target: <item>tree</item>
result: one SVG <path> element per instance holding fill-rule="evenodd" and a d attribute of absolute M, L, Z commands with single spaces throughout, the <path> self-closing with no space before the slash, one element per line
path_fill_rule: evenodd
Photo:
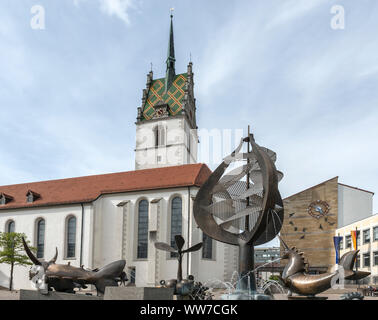
<path fill-rule="evenodd" d="M 9 290 L 12 291 L 13 280 L 13 276 L 14 266 L 18 265 L 22 266 L 33 265 L 30 261 L 28 256 L 24 254 L 24 247 L 22 241 L 22 237 L 27 238 L 23 233 L 7 232 L 0 232 L 0 263 L 10 264 L 10 275 Z M 32 250 L 36 250 L 33 247 Z M 26 240 L 28 244 L 29 241 Z"/>

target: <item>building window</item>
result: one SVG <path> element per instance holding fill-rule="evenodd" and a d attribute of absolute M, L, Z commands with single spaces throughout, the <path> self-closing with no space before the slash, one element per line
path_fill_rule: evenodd
<path fill-rule="evenodd" d="M 374 227 L 373 230 L 373 241 L 378 241 L 378 226 L 376 227 Z"/>
<path fill-rule="evenodd" d="M 360 268 L 360 255 L 358 254 L 356 258 L 356 268 Z"/>
<path fill-rule="evenodd" d="M 182 235 L 182 200 L 180 197 L 176 197 L 172 200 L 171 205 L 171 231 L 170 242 L 171 246 L 177 249 L 175 238 L 176 235 Z M 172 253 L 170 254 L 171 258 L 176 257 L 177 257 L 177 253 Z"/>
<path fill-rule="evenodd" d="M 3 193 L 1 193 L 0 196 L 0 203 L 1 205 L 5 205 L 9 202 L 13 200 L 13 197 L 5 194 Z"/>
<path fill-rule="evenodd" d="M 41 197 L 40 194 L 37 193 L 30 190 L 29 190 L 26 195 L 27 199 L 27 202 L 30 203 L 31 203 L 37 200 Z"/>
<path fill-rule="evenodd" d="M 374 266 L 378 266 L 378 251 L 375 251 L 373 254 L 373 258 Z"/>
<path fill-rule="evenodd" d="M 345 237 L 346 244 L 346 248 L 351 248 L 351 236 L 349 235 Z"/>
<path fill-rule="evenodd" d="M 204 233 L 203 234 L 203 240 L 202 257 L 204 259 L 213 259 L 213 249 L 212 238 L 211 238 Z"/>
<path fill-rule="evenodd" d="M 6 228 L 6 232 L 8 233 L 12 233 L 15 232 L 15 223 L 12 219 L 11 221 L 7 222 Z"/>
<path fill-rule="evenodd" d="M 369 243 L 370 243 L 370 229 L 366 229 L 368 230 L 364 230 L 363 233 L 363 242 L 364 244 Z"/>
<path fill-rule="evenodd" d="M 76 219 L 75 217 L 71 217 L 67 219 L 66 228 L 66 257 L 69 258 L 73 258 L 75 257 L 76 237 Z"/>
<path fill-rule="evenodd" d="M 37 258 L 43 258 L 44 254 L 45 227 L 45 221 L 44 219 L 40 219 L 37 223 Z"/>
<path fill-rule="evenodd" d="M 130 280 L 129 285 L 131 286 L 135 285 L 136 275 L 136 269 L 135 267 L 131 267 L 129 268 Z"/>
<path fill-rule="evenodd" d="M 137 258 L 140 259 L 147 259 L 148 255 L 148 209 L 149 205 L 147 200 L 143 200 L 139 202 L 138 213 L 138 229 L 137 252 Z"/>
<path fill-rule="evenodd" d="M 365 253 L 363 256 L 364 267 L 370 267 L 370 251 L 369 253 Z"/>
<path fill-rule="evenodd" d="M 356 243 L 357 241 L 357 248 L 361 245 L 361 241 L 360 232 L 361 231 L 357 230 Z"/>
<path fill-rule="evenodd" d="M 342 250 L 343 250 L 344 246 L 344 238 L 343 236 L 339 244 L 339 249 Z"/>

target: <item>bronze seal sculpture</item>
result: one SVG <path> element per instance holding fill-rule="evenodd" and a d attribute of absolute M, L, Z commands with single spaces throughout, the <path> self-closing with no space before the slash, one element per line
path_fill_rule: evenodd
<path fill-rule="evenodd" d="M 56 264 L 58 253 L 57 249 L 54 257 L 48 262 L 38 260 L 31 251 L 24 239 L 23 241 L 24 248 L 29 258 L 34 264 L 29 273 L 30 278 L 36 287 L 42 294 L 46 294 L 53 288 L 58 292 L 74 293 L 74 288 L 87 288 L 87 284 L 95 285 L 98 295 L 103 295 L 105 292 L 105 287 L 112 286 L 118 286 L 118 281 L 125 282 L 125 274 L 123 270 L 126 264 L 126 260 L 115 261 L 100 269 L 91 270 L 87 270 L 69 265 Z"/>

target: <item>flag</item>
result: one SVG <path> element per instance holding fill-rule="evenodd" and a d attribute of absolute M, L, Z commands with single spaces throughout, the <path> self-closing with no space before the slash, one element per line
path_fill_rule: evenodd
<path fill-rule="evenodd" d="M 356 230 L 352 230 L 351 232 L 351 236 L 353 245 L 353 250 L 357 250 L 357 232 Z"/>
<path fill-rule="evenodd" d="M 336 264 L 338 264 L 340 259 L 340 242 L 342 241 L 343 237 L 339 236 L 335 236 L 334 239 L 334 243 L 336 254 Z"/>

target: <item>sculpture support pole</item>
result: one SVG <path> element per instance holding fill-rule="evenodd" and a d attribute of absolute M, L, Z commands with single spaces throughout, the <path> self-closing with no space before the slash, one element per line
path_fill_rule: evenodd
<path fill-rule="evenodd" d="M 178 261 L 178 265 L 177 280 L 178 282 L 182 281 L 182 255 L 183 254 L 179 253 Z"/>
<path fill-rule="evenodd" d="M 254 245 L 240 244 L 239 247 L 239 278 L 240 276 L 239 289 L 242 290 L 246 290 L 250 289 L 252 292 L 256 291 L 256 284 L 254 272 L 250 272 L 254 269 Z"/>

